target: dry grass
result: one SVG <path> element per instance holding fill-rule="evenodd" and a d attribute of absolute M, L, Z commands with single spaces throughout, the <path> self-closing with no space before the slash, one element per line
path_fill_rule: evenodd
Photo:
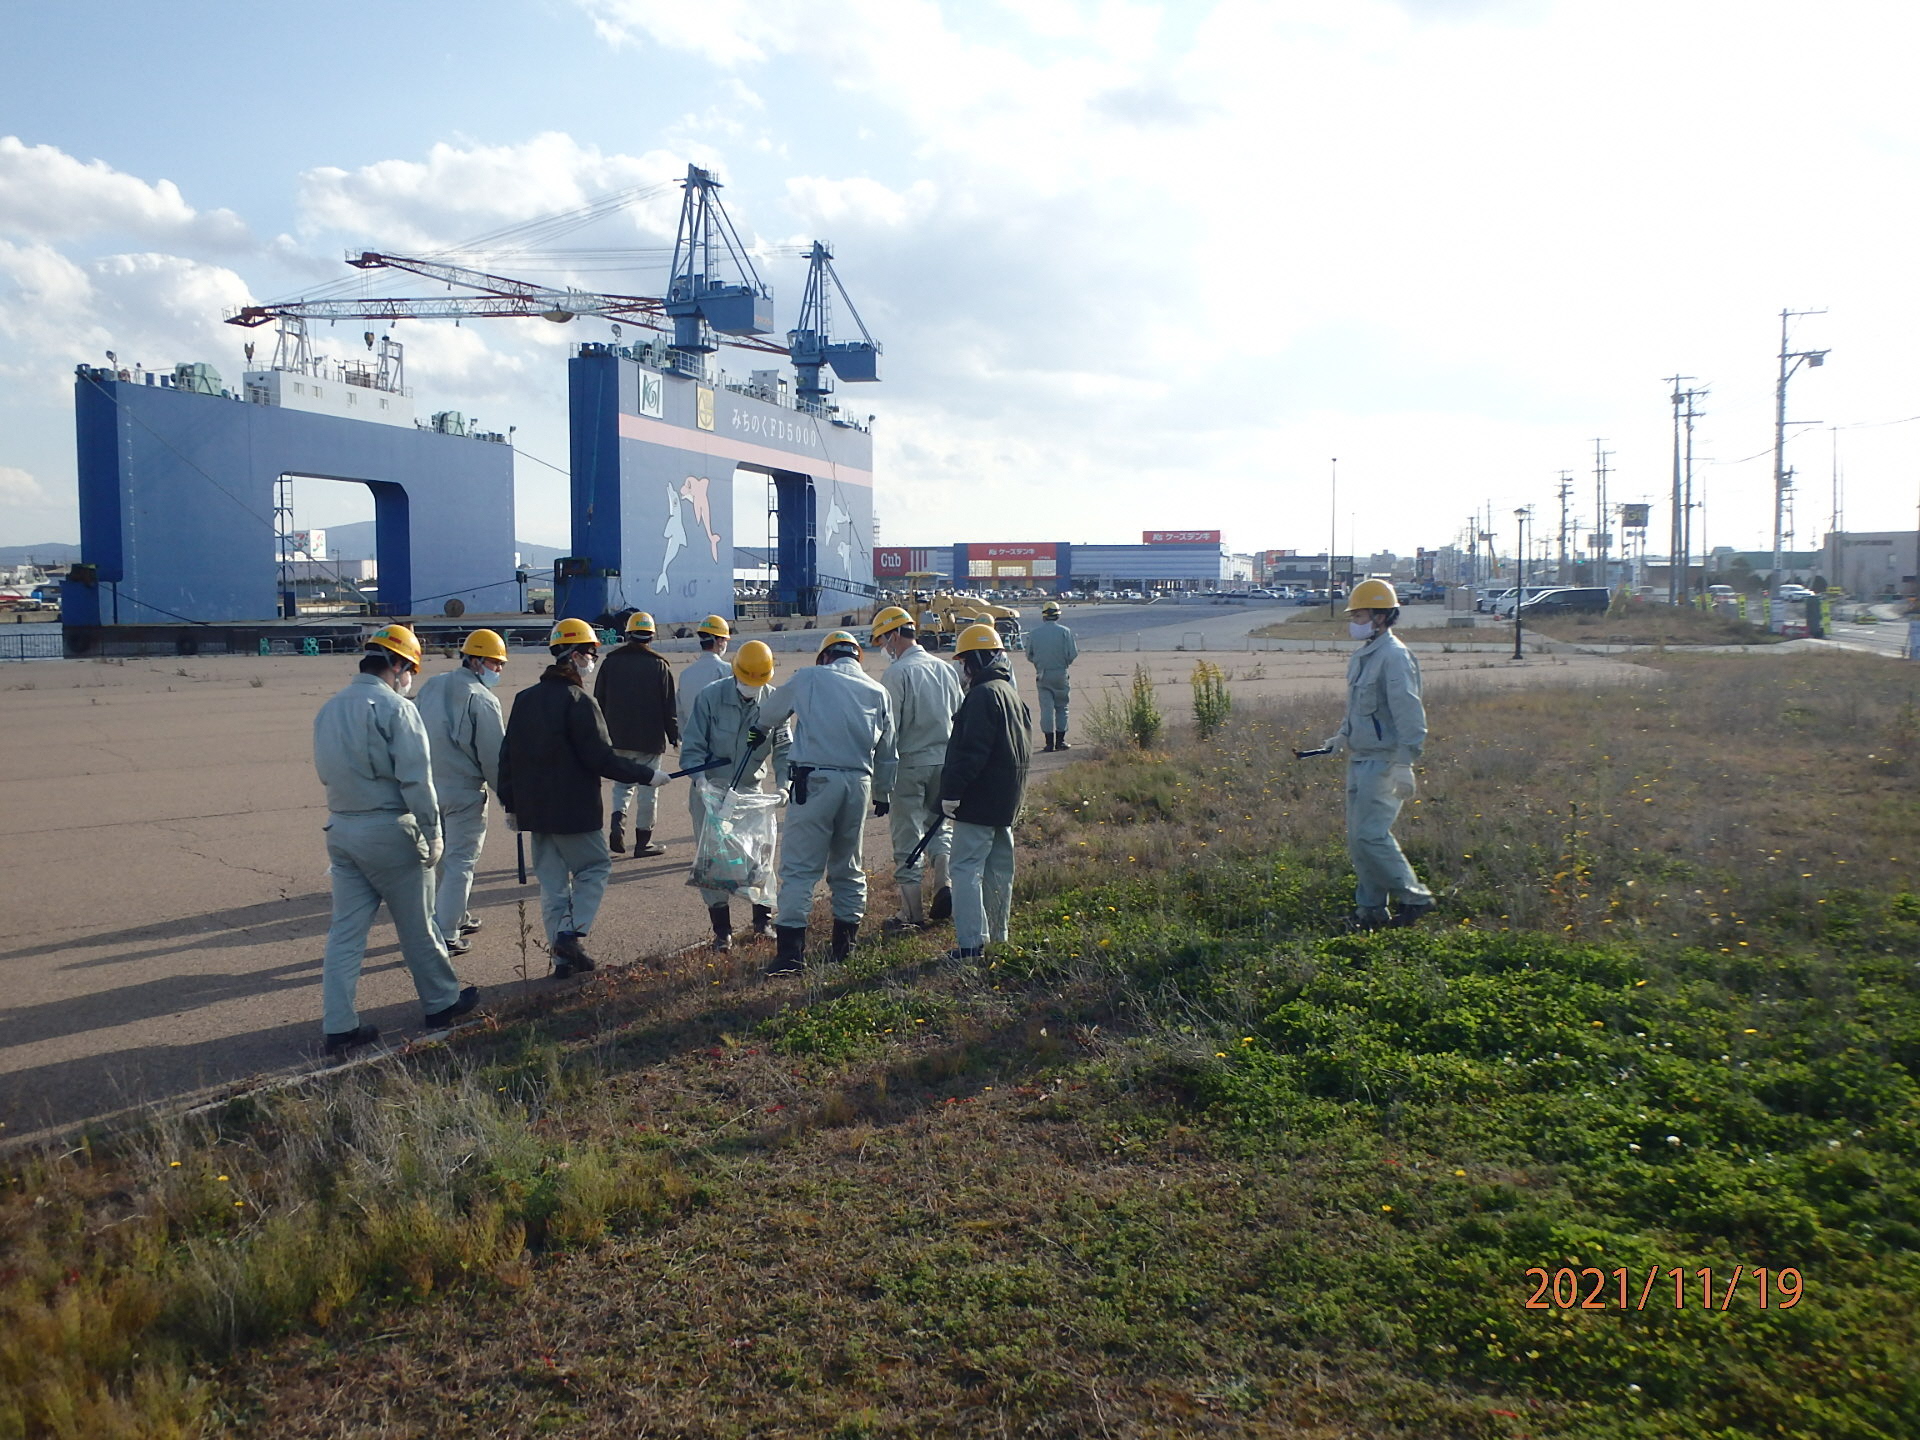
<path fill-rule="evenodd" d="M 1777 644 L 1784 639 L 1758 626 L 1717 611 L 1705 612 L 1689 607 L 1675 607 L 1660 603 L 1636 603 L 1606 615 L 1568 615 L 1527 619 L 1524 627 L 1554 639 L 1577 644 L 1622 643 L 1679 647 Z"/>

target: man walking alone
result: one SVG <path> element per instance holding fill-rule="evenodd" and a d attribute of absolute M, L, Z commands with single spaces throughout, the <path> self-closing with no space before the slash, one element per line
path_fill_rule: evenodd
<path fill-rule="evenodd" d="M 1046 752 L 1071 749 L 1067 739 L 1070 686 L 1068 671 L 1078 654 L 1074 632 L 1058 620 L 1062 610 L 1057 602 L 1049 600 L 1041 608 L 1042 622 L 1027 636 L 1027 652 L 1035 667 L 1037 691 Z"/>
<path fill-rule="evenodd" d="M 1348 662 L 1348 704 L 1341 728 L 1324 745 L 1349 757 L 1345 784 L 1349 855 L 1356 873 L 1355 925 L 1364 929 L 1415 924 L 1434 908 L 1433 895 L 1417 878 L 1391 831 L 1394 822 L 1417 788 L 1412 764 L 1421 757 L 1427 730 L 1418 661 L 1391 630 L 1399 615 L 1397 594 L 1388 582 L 1370 578 L 1355 585 L 1347 603 L 1351 635 L 1362 643 Z M 1389 899 L 1398 901 L 1397 912 L 1388 912 Z"/>

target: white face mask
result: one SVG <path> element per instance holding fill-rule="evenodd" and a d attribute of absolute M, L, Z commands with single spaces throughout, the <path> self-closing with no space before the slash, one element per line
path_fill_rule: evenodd
<path fill-rule="evenodd" d="M 1374 633 L 1372 622 L 1349 622 L 1349 632 L 1351 637 L 1356 640 L 1370 640 Z"/>
<path fill-rule="evenodd" d="M 497 687 L 502 681 L 503 673 L 482 666 L 478 672 L 480 680 L 484 686 L 491 689 Z"/>
<path fill-rule="evenodd" d="M 574 666 L 577 674 L 582 681 L 591 679 L 597 668 L 597 658 L 589 654 L 581 653 L 574 657 Z"/>
<path fill-rule="evenodd" d="M 398 694 L 404 697 L 410 694 L 414 683 L 414 672 L 408 671 L 403 675 L 398 684 L 394 686 Z"/>
<path fill-rule="evenodd" d="M 749 685 L 743 682 L 735 681 L 741 698 L 752 701 L 758 698 L 761 687 Z"/>

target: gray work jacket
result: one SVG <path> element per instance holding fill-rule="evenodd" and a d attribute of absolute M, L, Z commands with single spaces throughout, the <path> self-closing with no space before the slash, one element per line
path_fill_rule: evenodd
<path fill-rule="evenodd" d="M 762 701 L 760 724 L 770 730 L 791 718 L 796 721 L 795 736 L 788 758 L 788 769 L 810 766 L 871 774 L 874 800 L 889 800 L 896 778 L 897 756 L 892 704 L 884 688 L 865 673 L 855 659 L 844 658 L 798 671 Z"/>
<path fill-rule="evenodd" d="M 438 802 L 432 779 L 428 737 L 416 708 L 378 676 L 358 673 L 349 684 L 324 703 L 314 719 L 314 766 L 327 793 L 328 811 L 339 814 L 412 813 L 422 838 L 430 844 L 440 833 Z"/>
<path fill-rule="evenodd" d="M 430 678 L 420 690 L 415 702 L 428 736 L 435 788 L 443 805 L 457 805 L 462 797 L 482 796 L 498 787 L 498 760 L 505 727 L 500 702 L 476 672 L 464 665 Z"/>
<path fill-rule="evenodd" d="M 915 643 L 893 661 L 880 679 L 893 705 L 899 763 L 903 766 L 944 764 L 948 739 L 964 695 L 953 666 L 939 659 Z"/>
<path fill-rule="evenodd" d="M 726 658 L 709 651 L 704 651 L 680 673 L 678 680 L 678 723 L 684 749 L 684 735 L 690 720 L 694 703 L 706 688 L 722 679 L 734 679 L 732 665 Z"/>
<path fill-rule="evenodd" d="M 764 701 L 772 692 L 770 687 L 760 686 L 755 699 L 743 697 L 737 682 L 731 679 L 723 684 L 717 682 L 702 688 L 694 703 L 689 720 L 681 735 L 679 767 L 692 769 L 724 757 L 731 763 L 705 772 L 703 778 L 723 786 L 731 784 L 749 747 L 747 731 L 761 724 L 760 713 Z M 771 751 L 765 742 L 737 786 L 744 791 L 758 790 L 771 758 L 774 776 L 783 775 L 791 740 L 790 732 L 783 726 L 770 733 Z"/>
<path fill-rule="evenodd" d="M 1073 631 L 1056 621 L 1045 620 L 1029 632 L 1026 641 L 1027 652 L 1038 673 L 1044 676 L 1062 676 L 1077 657 L 1077 645 Z"/>
<path fill-rule="evenodd" d="M 1339 733 L 1346 739 L 1349 756 L 1409 764 L 1420 758 L 1427 732 L 1419 665 L 1412 653 L 1389 629 L 1361 646 L 1351 656 L 1348 668 L 1348 699 L 1346 715 Z"/>

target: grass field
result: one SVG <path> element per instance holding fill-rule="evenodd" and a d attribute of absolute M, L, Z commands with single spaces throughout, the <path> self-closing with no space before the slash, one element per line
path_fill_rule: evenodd
<path fill-rule="evenodd" d="M 1428 694 L 1435 734 L 1401 838 L 1447 904 L 1427 929 L 1350 936 L 1337 764 L 1292 761 L 1286 740 L 1332 728 L 1331 704 L 1232 715 L 1214 737 L 1088 757 L 1029 805 L 1013 944 L 986 971 L 952 971 L 923 938 L 882 942 L 792 983 L 757 980 L 758 951 L 609 974 L 452 1047 L 94 1149 L 16 1161 L 0 1199 L 0 1435 L 1037 1435 L 1875 1437 L 1920 1434 L 1920 826 L 1920 694 L 1905 668 L 1862 656 L 1655 656 L 1638 686 Z"/>

